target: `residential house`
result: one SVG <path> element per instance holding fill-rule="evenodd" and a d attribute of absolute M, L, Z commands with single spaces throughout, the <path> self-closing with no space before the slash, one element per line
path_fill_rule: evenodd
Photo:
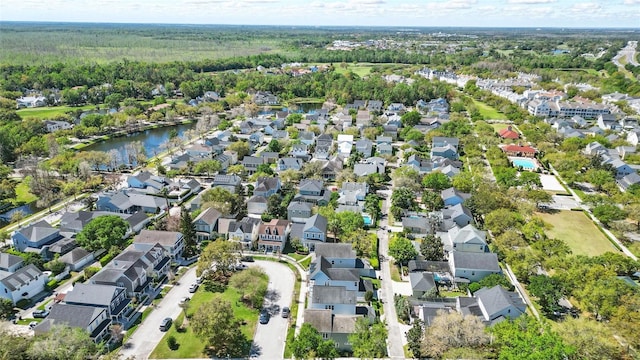
<path fill-rule="evenodd" d="M 333 137 L 329 134 L 322 134 L 317 137 L 316 142 L 316 147 L 321 146 L 325 146 L 329 148 L 333 145 Z"/>
<path fill-rule="evenodd" d="M 463 227 L 472 223 L 473 217 L 469 209 L 465 207 L 461 204 L 456 204 L 443 209 L 442 210 L 443 216 L 445 221 L 450 220 L 458 226 Z"/>
<path fill-rule="evenodd" d="M 61 130 L 68 130 L 73 128 L 73 124 L 71 124 L 65 121 L 61 121 L 45 120 L 44 123 L 45 128 L 48 133 L 52 133 Z"/>
<path fill-rule="evenodd" d="M 46 258 L 54 258 L 57 256 L 61 256 L 69 252 L 74 249 L 78 246 L 75 239 L 71 238 L 64 237 L 49 246 L 48 247 L 48 251 L 44 254 Z"/>
<path fill-rule="evenodd" d="M 345 205 L 358 205 L 359 202 L 364 201 L 368 193 L 369 187 L 367 183 L 351 182 L 344 182 L 340 191 L 340 195 L 338 199 L 338 204 Z"/>
<path fill-rule="evenodd" d="M 256 172 L 257 172 L 259 166 L 265 163 L 264 159 L 262 157 L 246 156 L 245 156 L 241 162 L 247 172 L 248 175 L 252 175 Z"/>
<path fill-rule="evenodd" d="M 337 141 L 338 145 L 338 150 L 339 154 L 344 155 L 342 156 L 348 157 L 351 153 L 353 145 L 354 136 L 352 135 L 340 134 L 339 133 Z"/>
<path fill-rule="evenodd" d="M 302 144 L 293 144 L 289 153 L 292 156 L 298 158 L 304 159 L 305 161 L 309 160 L 309 154 L 308 145 L 304 144 L 300 143 Z"/>
<path fill-rule="evenodd" d="M 261 215 L 267 211 L 268 207 L 268 202 L 267 198 L 261 195 L 254 195 L 247 200 L 247 210 L 248 214 L 255 215 Z"/>
<path fill-rule="evenodd" d="M 93 252 L 90 252 L 80 247 L 77 247 L 59 257 L 59 261 L 60 261 L 66 264 L 70 271 L 79 271 L 84 268 L 84 267 L 93 263 L 95 259 L 95 256 Z"/>
<path fill-rule="evenodd" d="M 92 284 L 117 286 L 126 288 L 128 297 L 136 297 L 140 299 L 148 293 L 152 282 L 154 278 L 159 279 L 165 276 L 168 272 L 171 260 L 161 244 L 152 245 L 148 244 L 132 244 L 105 266 L 88 281 Z"/>
<path fill-rule="evenodd" d="M 394 124 L 386 123 L 388 124 L 383 125 L 383 135 L 389 137 L 390 137 L 394 140 L 398 138 L 398 130 L 400 127 Z"/>
<path fill-rule="evenodd" d="M 443 233 L 438 233 L 438 235 L 441 239 L 443 243 L 445 251 L 450 252 L 458 251 L 459 252 L 467 252 L 482 253 L 489 252 L 489 248 L 486 239 L 486 232 L 477 229 L 472 225 L 467 225 L 463 227 L 454 227 Z"/>
<path fill-rule="evenodd" d="M 218 222 L 222 215 L 219 211 L 213 208 L 207 208 L 200 213 L 193 221 L 195 227 L 197 240 L 200 241 L 207 240 L 211 240 L 215 239 L 215 235 L 218 230 Z"/>
<path fill-rule="evenodd" d="M 277 131 L 273 131 L 272 138 L 273 139 L 278 140 L 283 139 L 281 140 L 285 140 L 289 139 L 289 135 L 288 131 L 284 130 L 275 130 Z"/>
<path fill-rule="evenodd" d="M 598 142 L 597 141 L 593 141 L 585 146 L 585 148 L 583 152 L 584 154 L 590 156 L 594 156 L 603 155 L 608 153 L 608 149 Z"/>
<path fill-rule="evenodd" d="M 636 171 L 632 173 L 624 176 L 616 181 L 618 185 L 623 191 L 627 191 L 631 186 L 638 184 L 640 184 L 640 176 Z"/>
<path fill-rule="evenodd" d="M 359 110 L 356 115 L 356 126 L 359 128 L 367 127 L 371 126 L 372 119 L 372 115 L 370 114 L 368 110 Z"/>
<path fill-rule="evenodd" d="M 499 131 L 499 136 L 503 139 L 517 140 L 520 137 L 518 132 L 514 131 L 511 126 L 508 126 L 508 127 Z"/>
<path fill-rule="evenodd" d="M 313 145 L 315 142 L 315 138 L 316 138 L 315 134 L 311 131 L 302 131 L 298 133 L 298 138 L 302 144 L 309 146 Z"/>
<path fill-rule="evenodd" d="M 44 247 L 52 244 L 62 238 L 59 229 L 53 228 L 50 224 L 43 220 L 40 221 L 22 228 L 14 232 L 11 237 L 14 247 L 18 250 L 24 252 L 29 250 L 41 253 L 46 250 Z"/>
<path fill-rule="evenodd" d="M 400 103 L 392 103 L 387 107 L 387 111 L 401 114 L 405 112 L 406 110 L 404 104 Z"/>
<path fill-rule="evenodd" d="M 313 285 L 324 286 L 338 286 L 343 287 L 348 291 L 356 292 L 356 298 L 363 298 L 367 288 L 371 288 L 364 283 L 370 284 L 370 279 L 361 279 L 358 269 L 352 268 L 336 268 L 331 265 L 330 261 L 322 257 L 316 257 L 315 261 L 314 270 L 309 273 L 309 279 Z"/>
<path fill-rule="evenodd" d="M 305 247 L 311 251 L 314 251 L 317 243 L 322 243 L 326 242 L 327 226 L 327 220 L 323 215 L 315 214 L 306 220 L 302 229 L 302 235 L 300 238 L 300 240 Z"/>
<path fill-rule="evenodd" d="M 127 178 L 127 183 L 128 187 L 138 189 L 147 193 L 152 194 L 156 194 L 158 193 L 169 184 L 169 180 L 163 177 L 154 175 L 148 171 L 142 171 L 137 174 L 129 176 Z"/>
<path fill-rule="evenodd" d="M 282 171 L 291 170 L 300 171 L 302 168 L 304 163 L 302 159 L 300 158 L 292 157 L 288 157 L 290 158 L 282 158 L 277 161 L 277 171 Z"/>
<path fill-rule="evenodd" d="M 312 213 L 313 205 L 310 203 L 302 201 L 291 201 L 287 208 L 287 215 L 288 213 L 287 219 L 295 223 L 305 223 L 307 219 L 311 217 Z"/>
<path fill-rule="evenodd" d="M 493 325 L 499 322 L 509 319 L 514 319 L 525 313 L 527 308 L 526 303 L 521 299 L 517 293 L 508 291 L 499 285 L 489 288 L 483 288 L 475 292 L 474 298 L 468 298 L 462 297 L 458 298 L 456 307 L 464 314 L 472 313 L 480 316 L 486 324 Z M 476 307 L 480 311 L 474 311 Z"/>
<path fill-rule="evenodd" d="M 18 268 L 13 272 L 0 271 L 0 297 L 10 300 L 15 304 L 22 299 L 29 299 L 45 290 L 45 286 L 49 280 L 47 276 L 42 273 L 34 264 L 30 264 Z M 15 268 L 15 264 L 11 267 Z"/>
<path fill-rule="evenodd" d="M 330 200 L 331 192 L 325 189 L 323 180 L 313 179 L 302 179 L 299 185 L 298 192 L 295 196 L 293 200 L 296 201 L 301 201 L 319 205 L 319 206 L 323 206 L 327 205 Z"/>
<path fill-rule="evenodd" d="M 373 144 L 370 140 L 366 139 L 363 139 L 356 141 L 355 145 L 356 151 L 357 152 L 361 154 L 365 158 L 371 157 L 372 156 Z"/>
<path fill-rule="evenodd" d="M 451 268 L 451 272 L 455 278 L 455 282 L 476 282 L 481 280 L 485 277 L 492 274 L 499 274 L 502 272 L 498 262 L 497 254 L 487 252 L 483 253 L 459 251 L 453 251 L 449 257 L 449 263 Z"/>
<path fill-rule="evenodd" d="M 512 145 L 507 145 L 501 148 L 508 156 L 524 157 L 533 158 L 538 151 L 536 149 L 530 146 Z"/>
<path fill-rule="evenodd" d="M 0 252 L 0 272 L 14 273 L 23 266 L 23 261 L 22 257 L 11 254 Z"/>
<path fill-rule="evenodd" d="M 373 174 L 380 173 L 384 174 L 384 166 L 380 167 L 376 164 L 366 163 L 355 163 L 354 166 L 353 172 L 357 177 L 361 177 L 366 176 Z M 381 170 L 382 172 L 379 171 Z"/>
<path fill-rule="evenodd" d="M 134 191 L 121 190 L 114 192 L 107 191 L 98 194 L 98 199 L 96 203 L 96 207 L 98 211 L 105 211 L 126 214 L 133 214 L 139 211 L 143 211 L 149 214 L 155 214 L 166 209 L 166 202 L 163 198 L 138 193 Z"/>
<path fill-rule="evenodd" d="M 279 177 L 259 177 L 256 182 L 256 184 L 253 193 L 254 195 L 258 195 L 267 198 L 272 195 L 276 193 L 280 190 L 281 184 Z"/>
<path fill-rule="evenodd" d="M 432 158 L 437 157 L 441 157 L 454 160 L 457 160 L 458 158 L 457 148 L 450 144 L 447 144 L 443 146 L 432 147 L 431 150 L 431 156 Z"/>
<path fill-rule="evenodd" d="M 316 145 L 316 147 L 313 155 L 314 159 L 325 160 L 329 159 L 330 153 L 330 146 L 320 145 Z"/>
<path fill-rule="evenodd" d="M 426 215 L 412 215 L 410 216 L 406 216 L 402 218 L 402 226 L 404 231 L 408 231 L 412 236 L 417 238 L 425 236 L 429 234 L 433 234 L 439 226 L 439 220 L 434 217 Z"/>
<path fill-rule="evenodd" d="M 79 328 L 87 332 L 94 342 L 99 343 L 108 338 L 109 334 L 109 325 L 111 325 L 111 320 L 107 313 L 106 308 L 89 306 L 62 304 L 54 304 L 51 309 L 48 317 L 33 329 L 36 336 L 44 334 L 53 329 L 53 326 L 58 325 L 68 326 L 74 328 Z"/>
<path fill-rule="evenodd" d="M 213 154 L 213 150 L 211 146 L 209 146 L 202 144 L 193 144 L 186 147 L 185 153 L 192 157 L 197 158 L 203 158 L 201 159 L 211 158 Z M 148 173 L 148 171 L 143 171 L 137 175 Z M 150 179 L 153 175 L 151 173 L 149 177 Z"/>
<path fill-rule="evenodd" d="M 352 351 L 352 346 L 348 337 L 356 331 L 355 325 L 357 320 L 362 317 L 359 315 L 338 315 L 332 314 L 332 310 L 328 309 L 305 309 L 304 316 L 305 323 L 309 323 L 321 334 L 323 339 L 331 339 L 336 345 L 337 350 L 348 352 Z"/>
<path fill-rule="evenodd" d="M 417 154 L 412 154 L 407 158 L 406 165 L 410 166 L 421 174 L 424 174 L 432 172 L 434 168 L 434 164 L 431 160 L 423 158 Z"/>
<path fill-rule="evenodd" d="M 134 249 L 139 244 L 146 244 L 151 245 L 160 244 L 165 250 L 172 260 L 180 259 L 185 246 L 184 237 L 181 232 L 171 231 L 147 230 L 145 229 L 140 232 L 133 240 Z"/>
<path fill-rule="evenodd" d="M 324 180 L 333 181 L 336 177 L 340 171 L 342 171 L 344 165 L 342 161 L 335 157 L 325 162 L 322 168 L 322 176 Z"/>
<path fill-rule="evenodd" d="M 68 305 L 74 305 L 99 308 L 105 308 L 107 315 L 113 322 L 123 322 L 127 314 L 127 306 L 131 301 L 126 292 L 125 288 L 116 286 L 76 283 L 71 291 L 67 292 L 64 298 L 64 303 Z"/>
<path fill-rule="evenodd" d="M 367 106 L 367 110 L 371 112 L 378 112 L 382 111 L 383 102 L 379 100 L 369 100 Z"/>
<path fill-rule="evenodd" d="M 330 263 L 332 268 L 337 269 L 357 269 L 361 277 L 368 277 L 375 278 L 376 276 L 374 269 L 370 265 L 365 263 L 358 257 L 351 244 L 345 243 L 319 243 L 315 245 L 315 250 L 312 255 L 312 259 L 308 272 L 313 273 L 321 258 L 325 259 Z"/>
<path fill-rule="evenodd" d="M 381 155 L 393 155 L 393 148 L 391 144 L 386 143 L 382 143 L 382 144 L 376 146 L 376 152 Z"/>
<path fill-rule="evenodd" d="M 278 103 L 278 98 L 270 92 L 268 91 L 260 91 L 256 92 L 253 98 L 254 103 L 258 105 L 277 105 Z"/>
<path fill-rule="evenodd" d="M 265 164 L 269 164 L 276 163 L 279 158 L 280 158 L 280 154 L 277 152 L 264 151 L 259 154 Z"/>
<path fill-rule="evenodd" d="M 452 187 L 441 191 L 441 197 L 443 201 L 445 206 L 450 206 L 454 205 L 461 204 L 466 200 L 470 198 L 470 194 L 461 192 Z"/>
<path fill-rule="evenodd" d="M 340 315 L 356 315 L 357 295 L 357 291 L 350 291 L 343 286 L 335 286 L 313 285 L 309 297 L 308 309 L 327 309 L 331 310 L 333 314 Z"/>
<path fill-rule="evenodd" d="M 432 297 L 436 297 L 438 289 L 434 278 L 434 274 L 430 272 L 410 272 L 409 275 L 409 279 L 412 291 L 412 296 L 416 298 L 423 298 L 427 296 Z"/>
<path fill-rule="evenodd" d="M 247 249 L 252 248 L 255 242 L 257 241 L 259 228 L 262 223 L 260 219 L 248 217 L 245 217 L 239 221 L 233 221 L 229 223 L 227 234 L 229 241 L 237 242 L 241 244 L 242 248 Z M 219 227 L 219 232 L 224 233 L 220 225 Z"/>
<path fill-rule="evenodd" d="M 221 187 L 226 190 L 233 194 L 237 192 L 236 191 L 241 184 L 242 178 L 236 174 L 228 175 L 221 175 L 219 174 L 214 176 L 213 181 L 211 185 L 211 188 L 217 187 Z"/>
<path fill-rule="evenodd" d="M 603 157 L 603 163 L 610 164 L 613 168 L 615 172 L 616 178 L 622 178 L 635 172 L 636 171 L 623 161 L 619 159 L 612 159 L 607 157 Z"/>
<path fill-rule="evenodd" d="M 640 142 L 640 130 L 632 130 L 627 133 L 627 137 L 626 140 L 632 145 L 637 147 Z"/>
<path fill-rule="evenodd" d="M 597 126 L 603 130 L 622 130 L 622 126 L 620 124 L 617 120 L 614 114 L 600 114 L 597 118 Z"/>
<path fill-rule="evenodd" d="M 281 252 L 284 248 L 289 234 L 291 230 L 291 222 L 287 220 L 273 219 L 269 223 L 262 222 L 258 228 L 258 246 L 260 250 L 265 250 L 269 252 L 274 251 Z"/>
<path fill-rule="evenodd" d="M 432 138 L 432 147 L 444 147 L 448 145 L 450 145 L 457 153 L 457 151 L 459 147 L 459 139 L 454 137 L 441 137 L 437 136 Z"/>

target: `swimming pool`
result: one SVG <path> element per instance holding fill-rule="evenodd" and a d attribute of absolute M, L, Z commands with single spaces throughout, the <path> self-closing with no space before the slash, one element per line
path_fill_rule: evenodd
<path fill-rule="evenodd" d="M 366 215 L 362 215 L 364 222 L 365 225 L 371 225 L 372 223 L 372 218 L 368 215 L 364 214 Z"/>
<path fill-rule="evenodd" d="M 537 163 L 535 160 L 523 158 L 512 158 L 510 159 L 512 162 L 514 167 L 521 167 L 522 169 L 529 170 L 535 170 L 537 167 Z"/>

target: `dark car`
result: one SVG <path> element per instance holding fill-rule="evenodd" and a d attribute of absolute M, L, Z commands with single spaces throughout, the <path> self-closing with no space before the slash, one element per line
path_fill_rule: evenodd
<path fill-rule="evenodd" d="M 266 324 L 269 322 L 270 316 L 268 312 L 269 311 L 264 310 L 260 312 L 259 320 L 260 324 Z"/>
<path fill-rule="evenodd" d="M 241 259 L 241 261 L 246 262 L 254 262 L 254 258 L 251 256 L 243 256 Z"/>
<path fill-rule="evenodd" d="M 168 331 L 170 328 L 172 324 L 172 318 L 171 318 L 168 317 L 163 319 L 159 327 L 160 331 Z"/>
<path fill-rule="evenodd" d="M 45 310 L 36 310 L 35 312 L 34 310 L 32 314 L 34 318 L 44 318 L 48 316 L 49 314 L 49 312 Z"/>
<path fill-rule="evenodd" d="M 288 318 L 290 314 L 290 308 L 288 307 L 283 307 L 282 312 L 281 314 L 283 318 Z"/>

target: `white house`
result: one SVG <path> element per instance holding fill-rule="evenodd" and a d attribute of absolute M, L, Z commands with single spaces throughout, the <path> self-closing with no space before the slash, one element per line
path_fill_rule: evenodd
<path fill-rule="evenodd" d="M 1 297 L 11 300 L 14 304 L 23 299 L 29 299 L 39 293 L 44 291 L 46 283 L 48 282 L 48 277 L 42 273 L 39 269 L 32 264 L 30 264 L 18 269 L 13 273 L 4 272 L 4 274 L 0 274 L 0 276 L 5 275 L 0 281 L 0 297 Z"/>
<path fill-rule="evenodd" d="M 338 150 L 339 154 L 346 156 L 349 156 L 351 153 L 353 145 L 354 137 L 353 135 L 339 134 L 337 139 L 338 145 Z"/>

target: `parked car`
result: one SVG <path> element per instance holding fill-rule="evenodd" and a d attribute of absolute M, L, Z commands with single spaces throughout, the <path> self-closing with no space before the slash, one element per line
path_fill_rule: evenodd
<path fill-rule="evenodd" d="M 269 322 L 270 316 L 267 310 L 262 310 L 260 314 L 259 319 L 260 324 L 266 324 Z"/>
<path fill-rule="evenodd" d="M 161 323 L 159 329 L 164 332 L 169 330 L 172 324 L 172 319 L 168 317 L 166 318 L 164 318 Z"/>
<path fill-rule="evenodd" d="M 242 258 L 241 256 L 241 261 L 246 262 L 254 262 L 254 258 L 251 256 L 243 256 Z"/>
<path fill-rule="evenodd" d="M 201 285 L 203 281 L 203 277 L 197 277 L 196 280 L 196 284 L 200 285 L 200 283 Z"/>
<path fill-rule="evenodd" d="M 49 315 L 49 311 L 43 310 L 34 310 L 32 314 L 34 318 L 44 318 L 48 316 Z"/>
<path fill-rule="evenodd" d="M 281 314 L 283 318 L 288 318 L 290 314 L 290 308 L 288 307 L 283 307 L 282 312 Z"/>
<path fill-rule="evenodd" d="M 199 287 L 200 286 L 196 283 L 192 284 L 189 288 L 189 292 L 191 293 L 195 293 Z"/>
<path fill-rule="evenodd" d="M 180 300 L 179 304 L 182 305 L 190 301 L 190 298 L 188 297 L 184 297 Z"/>
<path fill-rule="evenodd" d="M 238 271 L 244 270 L 248 268 L 248 266 L 244 264 L 238 264 L 235 266 L 235 270 Z"/>

